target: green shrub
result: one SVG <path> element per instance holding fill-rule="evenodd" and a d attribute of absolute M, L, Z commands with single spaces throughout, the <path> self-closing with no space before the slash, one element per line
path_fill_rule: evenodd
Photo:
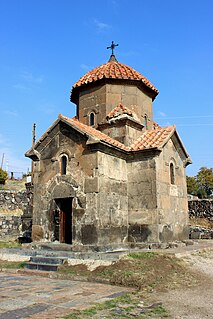
<path fill-rule="evenodd" d="M 1 167 L 0 169 L 0 184 L 3 184 L 4 186 L 6 179 L 7 181 L 8 176 L 6 171 L 4 171 Z"/>

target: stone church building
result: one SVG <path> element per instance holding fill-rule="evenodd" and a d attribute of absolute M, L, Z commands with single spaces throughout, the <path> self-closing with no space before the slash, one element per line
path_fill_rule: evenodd
<path fill-rule="evenodd" d="M 121 246 L 128 243 L 159 242 L 188 239 L 188 210 L 185 168 L 191 161 L 176 130 L 175 126 L 160 127 L 153 120 L 153 112 L 152 103 L 158 95 L 158 91 L 151 82 L 140 73 L 132 68 L 117 61 L 113 52 L 109 61 L 85 74 L 74 84 L 71 91 L 70 100 L 76 104 L 77 114 L 74 118 L 69 118 L 60 114 L 56 120 L 25 155 L 33 160 L 33 183 L 34 187 L 32 239 L 36 241 L 56 241 L 73 245 L 104 246 Z"/>

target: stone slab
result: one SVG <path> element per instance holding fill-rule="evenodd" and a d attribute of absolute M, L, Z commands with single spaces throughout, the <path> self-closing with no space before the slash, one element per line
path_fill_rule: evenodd
<path fill-rule="evenodd" d="M 73 309 L 83 309 L 89 307 L 93 304 L 104 300 L 111 299 L 115 297 L 132 291 L 132 289 L 112 286 L 104 284 L 64 280 L 45 278 L 38 276 L 21 275 L 15 272 L 7 271 L 2 271 L 0 274 L 0 280 L 1 284 L 0 289 L 0 319 L 21 319 L 25 318 L 30 319 L 52 318 L 50 319 L 60 318 L 72 312 Z"/>

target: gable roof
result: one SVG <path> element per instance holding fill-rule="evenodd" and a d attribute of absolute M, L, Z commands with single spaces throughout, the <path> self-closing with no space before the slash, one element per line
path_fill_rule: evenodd
<path fill-rule="evenodd" d="M 187 160 L 187 162 L 191 162 L 190 158 L 183 145 L 183 144 L 176 131 L 176 126 L 171 126 L 164 128 L 157 126 L 155 122 L 154 130 L 146 130 L 131 146 L 127 146 L 96 129 L 80 122 L 75 118 L 69 118 L 59 113 L 58 118 L 46 132 L 42 135 L 33 148 L 26 152 L 25 156 L 32 157 L 36 155 L 36 150 L 39 145 L 47 138 L 48 138 L 49 134 L 53 129 L 60 121 L 70 126 L 75 130 L 88 137 L 89 138 L 88 143 L 89 144 L 103 143 L 118 150 L 127 152 L 128 153 L 151 150 L 161 150 L 162 148 L 173 135 L 175 134 L 179 142 Z"/>
<path fill-rule="evenodd" d="M 124 150 L 127 150 L 127 147 L 123 144 L 116 140 L 103 133 L 100 131 L 79 121 L 75 118 L 70 118 L 66 117 L 61 114 L 59 114 L 58 118 L 63 121 L 69 124 L 73 127 L 75 128 L 83 133 L 85 133 L 89 136 L 101 141 L 108 143 L 109 145 L 117 147 Z"/>
<path fill-rule="evenodd" d="M 121 115 L 126 114 L 130 116 L 133 116 L 133 112 L 121 103 L 119 103 L 118 106 L 117 106 L 111 111 L 110 111 L 106 117 L 108 119 L 110 119 Z"/>
<path fill-rule="evenodd" d="M 131 149 L 136 151 L 137 150 L 143 150 L 153 148 L 160 148 L 167 142 L 171 135 L 175 132 L 176 128 L 175 126 L 169 126 L 164 128 L 158 127 L 152 130 L 148 130 L 143 133 L 131 146 Z"/>

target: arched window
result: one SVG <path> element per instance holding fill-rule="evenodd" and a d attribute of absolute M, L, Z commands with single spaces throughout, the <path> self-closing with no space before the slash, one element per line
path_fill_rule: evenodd
<path fill-rule="evenodd" d="M 91 112 L 89 115 L 89 124 L 90 126 L 94 126 L 95 124 L 95 116 L 94 112 Z"/>
<path fill-rule="evenodd" d="M 170 182 L 171 184 L 175 184 L 175 175 L 174 164 L 172 163 L 170 163 Z"/>
<path fill-rule="evenodd" d="M 67 169 L 67 158 L 64 154 L 61 158 L 61 175 L 66 175 Z"/>
<path fill-rule="evenodd" d="M 146 130 L 148 127 L 148 119 L 146 113 L 144 116 L 144 126 Z"/>

